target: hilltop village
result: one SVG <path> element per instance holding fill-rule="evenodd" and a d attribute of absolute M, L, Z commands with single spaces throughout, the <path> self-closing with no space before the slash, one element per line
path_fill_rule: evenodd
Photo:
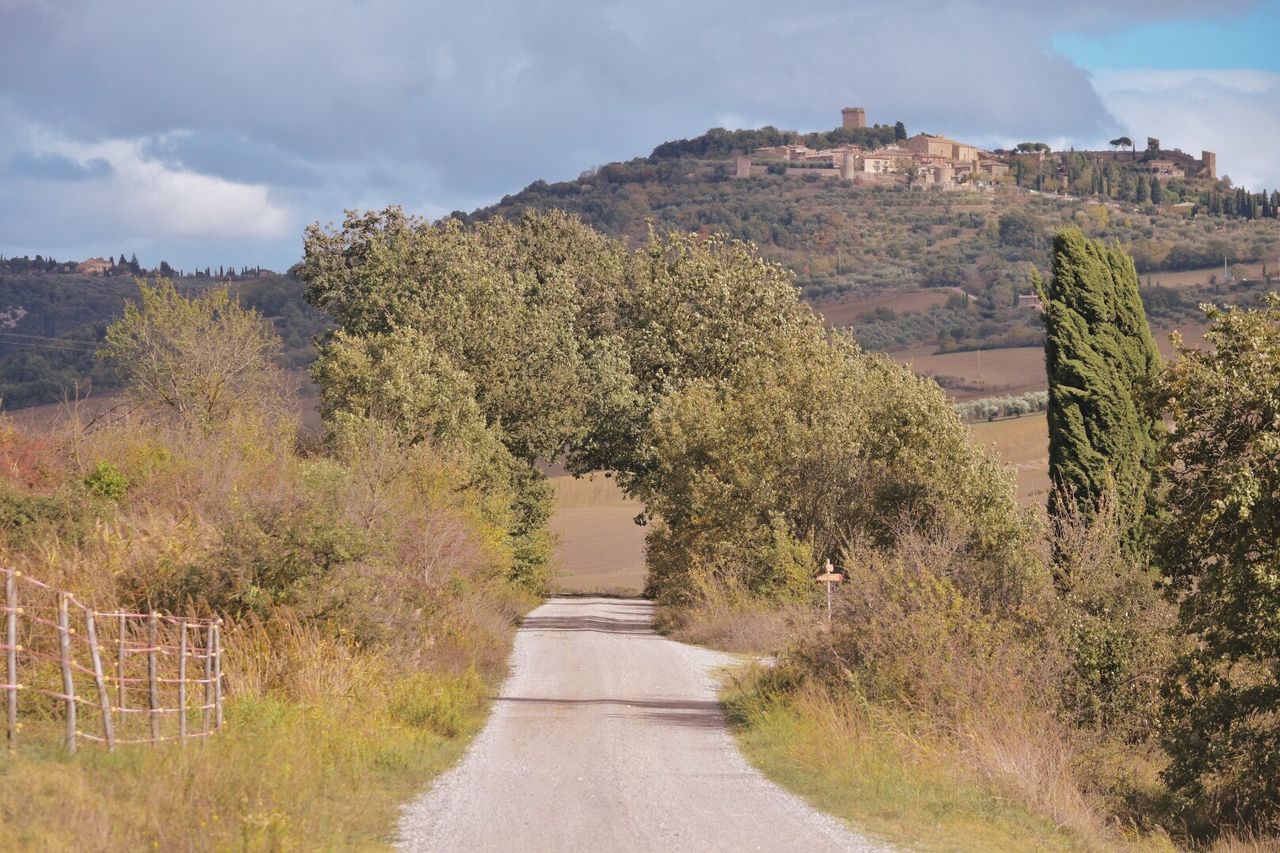
<path fill-rule="evenodd" d="M 811 175 L 852 181 L 859 184 L 905 183 L 909 185 L 947 188 L 970 184 L 995 184 L 1014 180 L 1015 172 L 1043 174 L 1056 156 L 1043 143 L 1024 143 L 1012 151 L 984 149 L 937 134 L 919 133 L 888 145 L 870 148 L 847 144 L 818 150 L 799 143 L 757 148 L 736 158 L 735 177 L 744 178 L 769 174 Z M 1216 180 L 1216 154 L 1204 150 L 1199 160 L 1177 149 L 1163 150 L 1158 139 L 1148 137 L 1146 150 L 1138 153 L 1126 137 L 1130 150 L 1073 152 L 1146 175 L 1148 181 L 1199 178 Z M 867 128 L 866 110 L 860 106 L 843 108 L 841 129 L 851 131 Z M 1072 177 L 1069 165 L 1063 159 L 1059 171 L 1059 187 L 1050 186 L 1045 189 L 1068 189 Z"/>

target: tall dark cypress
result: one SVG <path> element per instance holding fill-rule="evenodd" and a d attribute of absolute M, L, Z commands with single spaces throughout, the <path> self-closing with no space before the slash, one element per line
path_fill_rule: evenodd
<path fill-rule="evenodd" d="M 1149 506 L 1149 492 L 1159 425 L 1142 404 L 1139 396 L 1161 368 L 1161 359 L 1142 306 L 1137 273 L 1132 259 L 1119 249 L 1088 239 L 1075 228 L 1060 231 L 1054 237 L 1051 281 L 1036 281 L 1044 306 L 1046 366 L 1049 384 L 1048 418 L 1051 484 L 1050 513 L 1059 516 L 1071 501 L 1089 516 L 1106 493 L 1112 494 L 1127 542 L 1134 548 L 1140 543 Z"/>

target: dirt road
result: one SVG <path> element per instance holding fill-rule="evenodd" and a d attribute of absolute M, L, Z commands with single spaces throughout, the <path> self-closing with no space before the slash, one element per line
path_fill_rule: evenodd
<path fill-rule="evenodd" d="M 492 717 L 460 765 L 404 811 L 400 849 L 416 851 L 816 851 L 876 849 L 870 842 L 773 785 L 744 761 L 725 727 L 711 670 L 728 662 L 727 656 L 663 639 L 652 631 L 650 604 L 635 599 L 553 599 L 530 615 L 516 638 L 512 673 L 495 704 Z"/>

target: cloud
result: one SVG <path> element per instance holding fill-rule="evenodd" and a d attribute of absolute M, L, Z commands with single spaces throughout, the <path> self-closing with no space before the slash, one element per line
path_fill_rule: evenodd
<path fill-rule="evenodd" d="M 108 161 L 99 157 L 92 158 L 84 162 L 53 153 L 43 152 L 20 151 L 12 156 L 0 166 L 0 175 L 11 178 L 57 181 L 81 181 L 98 179 L 110 176 L 115 171 Z"/>
<path fill-rule="evenodd" d="M 1054 32 L 1090 32 L 1146 19 L 1200 14 L 1201 2 L 1137 0 L 1124 4 L 1088 0 L 1056 7 L 1049 21 L 1038 4 L 1000 0 L 963 4 L 942 0 L 909 0 L 877 5 L 820 0 L 798 5 L 754 0 L 652 1 L 565 0 L 556 3 L 322 0 L 229 0 L 194 5 L 161 0 L 65 1 L 0 0 L 0 151 L 5 116 L 88 148 L 114 139 L 142 142 L 131 158 L 162 170 L 140 194 L 152 209 L 175 206 L 155 196 L 162 187 L 207 212 L 179 217 L 193 231 L 203 223 L 225 236 L 231 209 L 259 209 L 272 230 L 280 206 L 323 221 L 340 217 L 342 208 L 399 202 L 418 212 L 465 209 L 497 199 L 537 178 L 564 179 L 602 162 L 645 154 L 661 141 L 697 134 L 725 118 L 802 129 L 831 128 L 847 104 L 865 105 L 873 122 L 903 120 L 912 130 L 939 130 L 974 139 L 1107 138 L 1120 128 L 1113 107 L 1098 94 L 1088 74 L 1049 46 Z M 273 248 L 277 266 L 298 255 L 298 232 Z M 1226 0 L 1214 10 L 1224 15 L 1251 4 Z M 193 196 L 211 194 L 202 207 Z"/>
<path fill-rule="evenodd" d="M 145 156 L 148 145 L 139 140 L 108 140 L 92 144 L 61 139 L 45 132 L 31 132 L 47 150 L 41 154 L 22 152 L 10 158 L 3 173 L 4 193 L 0 194 L 0 231 L 11 245 L 3 248 L 11 254 L 25 241 L 29 246 L 48 246 L 54 240 L 67 258 L 87 254 L 74 247 L 85 244 L 160 246 L 169 243 L 245 241 L 250 244 L 292 238 L 302 225 L 287 207 L 274 200 L 270 188 L 188 171 Z M 80 243 L 66 239 L 80 234 Z"/>
<path fill-rule="evenodd" d="M 1280 74 L 1265 71 L 1215 70 L 1140 70 L 1110 71 L 1097 75 L 1096 86 L 1104 102 L 1121 121 L 1127 133 L 1137 141 L 1149 136 L 1159 138 L 1164 148 L 1180 147 L 1198 156 L 1202 149 L 1216 151 L 1219 173 L 1230 175 L 1234 183 L 1255 190 L 1280 188 L 1280 162 L 1276 159 L 1273 141 L 1280 138 Z"/>

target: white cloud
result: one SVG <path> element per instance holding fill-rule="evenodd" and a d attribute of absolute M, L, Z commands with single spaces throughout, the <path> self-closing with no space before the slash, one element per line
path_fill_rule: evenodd
<path fill-rule="evenodd" d="M 237 182 L 184 169 L 179 165 L 148 157 L 145 152 L 158 140 L 111 139 L 92 143 L 74 142 L 50 131 L 27 126 L 19 136 L 21 149 L 85 167 L 87 178 L 72 182 L 50 180 L 41 175 L 9 174 L 4 183 L 8 203 L 0 199 L 0 226 L 8 241 L 17 242 L 25 238 L 40 246 L 61 235 L 81 233 L 90 241 L 135 245 L 169 241 L 207 240 L 213 242 L 233 240 L 260 241 L 296 236 L 301 225 L 288 208 L 275 201 L 267 185 Z"/>
<path fill-rule="evenodd" d="M 1255 190 L 1280 188 L 1280 159 L 1277 155 L 1277 142 L 1280 138 L 1280 73 L 1252 70 L 1150 70 L 1108 71 L 1094 76 L 1095 86 L 1107 107 L 1139 145 L 1148 136 L 1159 138 L 1164 148 L 1178 147 L 1198 157 L 1201 150 L 1216 151 L 1219 175 L 1229 174 L 1235 184 Z"/>

